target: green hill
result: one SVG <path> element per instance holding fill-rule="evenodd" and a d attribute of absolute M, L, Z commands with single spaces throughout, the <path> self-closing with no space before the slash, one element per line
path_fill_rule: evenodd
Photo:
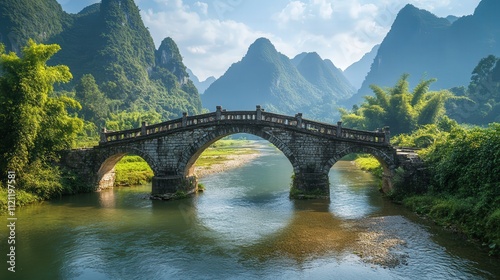
<path fill-rule="evenodd" d="M 260 105 L 268 111 L 294 115 L 299 112 L 303 113 L 306 118 L 310 118 L 332 121 L 337 119 L 336 101 L 342 98 L 349 97 L 353 91 L 351 86 L 334 85 L 336 81 L 331 81 L 333 73 L 316 54 L 311 54 L 311 60 L 305 53 L 302 66 L 296 68 L 293 61 L 284 55 L 278 52 L 268 39 L 259 38 L 249 48 L 247 54 L 238 62 L 233 64 L 224 75 L 211 84 L 202 96 L 203 106 L 212 110 L 218 105 L 230 110 L 239 109 L 245 109 L 250 110 L 255 109 L 255 105 Z M 305 76 L 300 71 L 307 72 L 313 71 Z"/>
<path fill-rule="evenodd" d="M 368 85 L 375 84 L 383 87 L 393 85 L 403 73 L 410 73 L 409 83 L 414 86 L 423 78 L 437 78 L 437 82 L 432 85 L 433 89 L 447 89 L 457 86 L 464 86 L 469 83 L 471 71 L 481 59 L 491 54 L 500 56 L 500 18 L 498 14 L 500 7 L 500 1 L 494 0 L 481 0 L 473 15 L 461 17 L 453 20 L 449 18 L 440 18 L 431 13 L 408 4 L 399 12 L 389 32 L 382 42 L 368 74 L 357 94 L 345 105 L 349 108 L 354 104 L 360 103 L 364 95 L 374 95 Z"/>
<path fill-rule="evenodd" d="M 7 51 L 18 51 L 30 37 L 41 43 L 58 43 L 62 49 L 48 63 L 68 65 L 74 77 L 72 82 L 59 89 L 72 90 L 84 74 L 92 74 L 99 88 L 111 102 L 111 112 L 134 111 L 154 111 L 160 114 L 163 120 L 181 116 L 183 111 L 193 114 L 201 113 L 201 102 L 197 90 L 189 79 L 177 47 L 172 39 L 166 38 L 157 51 L 152 38 L 141 18 L 138 9 L 133 0 L 105 0 L 84 9 L 79 14 L 67 14 L 55 0 L 4 0 L 0 6 L 0 40 L 6 47 Z M 166 55 L 170 57 L 169 61 L 161 61 L 161 55 Z"/>

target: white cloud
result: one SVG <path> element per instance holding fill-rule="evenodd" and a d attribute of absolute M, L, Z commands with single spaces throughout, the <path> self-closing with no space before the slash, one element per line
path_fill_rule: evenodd
<path fill-rule="evenodd" d="M 329 1 L 325 0 L 313 0 L 312 5 L 315 9 L 317 9 L 319 16 L 323 19 L 330 19 L 333 13 L 333 10 L 332 5 Z"/>
<path fill-rule="evenodd" d="M 277 16 L 278 21 L 282 24 L 286 24 L 290 21 L 297 21 L 303 19 L 306 5 L 303 3 L 299 1 L 293 1 L 287 4 L 287 5 Z"/>
<path fill-rule="evenodd" d="M 211 2 L 203 0 L 155 0 L 159 7 L 140 12 L 157 45 L 167 36 L 172 37 L 178 45 L 184 58 L 184 62 L 201 80 L 213 74 L 218 77 L 224 73 L 231 64 L 240 60 L 245 54 L 250 44 L 260 37 L 269 38 L 279 51 L 290 57 L 305 51 L 316 51 L 324 58 L 331 59 L 337 67 L 344 69 L 354 62 L 358 60 L 376 44 L 380 43 L 388 32 L 400 9 L 409 2 L 418 7 L 444 13 L 451 12 L 450 7 L 457 7 L 463 5 L 457 0 L 372 0 L 333 1 L 329 0 L 278 0 L 266 3 L 265 10 L 261 1 L 222 0 Z M 225 8 L 224 17 L 221 17 L 221 7 Z M 470 0 L 477 4 L 480 0 Z M 241 18 L 233 15 L 245 15 Z M 471 4 L 468 9 L 472 12 Z"/>
<path fill-rule="evenodd" d="M 359 59 L 375 45 L 381 42 L 393 23 L 400 9 L 409 2 L 420 9 L 426 9 L 439 16 L 472 14 L 480 0 L 311 0 L 279 0 L 267 1 L 219 0 L 215 1 L 197 0 L 134 0 L 140 8 L 143 20 L 153 36 L 156 46 L 166 37 L 172 37 L 179 47 L 185 63 L 201 80 L 212 75 L 219 77 L 231 64 L 240 60 L 245 54 L 250 44 L 260 37 L 269 38 L 279 51 L 290 57 L 305 51 L 316 51 L 324 58 L 330 59 L 339 67 L 344 69 Z M 99 0 L 83 0 L 79 1 L 58 0 L 65 9 L 79 10 L 83 7 Z"/>
<path fill-rule="evenodd" d="M 142 19 L 148 27 L 154 39 L 157 47 L 165 37 L 171 37 L 176 42 L 180 49 L 186 66 L 188 67 L 202 80 L 212 75 L 219 76 L 223 74 L 231 64 L 240 60 L 244 55 L 250 44 L 260 37 L 273 38 L 271 34 L 253 30 L 243 23 L 230 20 L 222 20 L 203 17 L 203 19 L 197 11 L 192 10 L 180 0 L 171 1 L 163 0 L 161 3 L 168 7 L 156 13 L 152 8 L 141 12 Z M 205 5 L 194 5 L 198 7 Z M 201 15 L 205 12 L 200 11 Z"/>
<path fill-rule="evenodd" d="M 208 15 L 208 4 L 203 2 L 196 2 L 195 5 L 200 11 L 203 15 Z"/>
<path fill-rule="evenodd" d="M 305 20 L 316 19 L 320 19 L 327 20 L 331 18 L 333 13 L 333 10 L 331 1 L 325 0 L 311 0 L 307 3 L 300 1 L 294 1 L 290 2 L 278 13 L 274 17 L 275 20 L 282 25 L 286 24 L 291 21 L 296 21 L 301 22 Z"/>
<path fill-rule="evenodd" d="M 361 4 L 355 1 L 353 1 L 351 7 L 350 5 L 349 12 L 350 16 L 354 19 L 358 19 L 367 15 L 375 15 L 378 13 L 378 9 L 376 5 L 372 4 Z"/>

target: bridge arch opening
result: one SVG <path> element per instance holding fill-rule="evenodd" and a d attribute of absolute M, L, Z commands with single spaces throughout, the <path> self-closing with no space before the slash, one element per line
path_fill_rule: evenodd
<path fill-rule="evenodd" d="M 97 181 L 98 189 L 101 190 L 115 186 L 116 180 L 116 167 L 118 163 L 122 163 L 122 167 L 121 173 L 126 176 L 132 172 L 136 175 L 125 179 L 132 184 L 139 184 L 145 181 L 149 181 L 155 174 L 155 166 L 153 161 L 148 155 L 136 150 L 127 149 L 121 150 L 112 150 L 101 158 L 101 163 L 97 172 Z"/>
<path fill-rule="evenodd" d="M 338 152 L 333 158 L 329 160 L 327 165 L 325 166 L 325 170 L 330 170 L 338 161 L 343 159 L 348 160 L 354 160 L 357 155 L 369 155 L 376 159 L 380 164 L 382 168 L 382 190 L 384 193 L 388 193 L 392 191 L 392 180 L 394 169 L 395 164 L 389 155 L 385 152 L 376 148 L 363 146 L 353 146 Z"/>
<path fill-rule="evenodd" d="M 212 172 L 204 172 L 201 165 L 211 161 L 206 159 L 208 157 L 215 157 L 215 164 L 217 164 L 217 158 L 222 161 L 229 160 L 233 157 L 238 155 L 243 156 L 248 155 L 248 157 L 253 158 L 253 155 L 259 156 L 259 151 L 253 152 L 250 150 L 260 148 L 251 142 L 247 143 L 243 142 L 237 143 L 231 143 L 231 141 L 238 140 L 262 141 L 264 143 L 269 143 L 273 145 L 275 149 L 279 150 L 289 161 L 292 168 L 294 167 L 294 158 L 289 149 L 285 146 L 276 138 L 267 137 L 259 133 L 237 132 L 233 132 L 202 139 L 191 147 L 191 153 L 184 170 L 184 176 L 192 176 Z M 233 154 L 229 154 L 228 151 L 222 153 L 223 155 L 219 156 L 216 148 L 219 146 L 219 150 L 224 149 L 226 146 L 230 153 L 233 148 L 237 150 Z M 240 149 L 246 149 L 248 152 L 243 151 Z M 227 142 L 219 141 L 221 140 L 225 140 Z M 237 161 L 235 164 L 238 165 Z"/>

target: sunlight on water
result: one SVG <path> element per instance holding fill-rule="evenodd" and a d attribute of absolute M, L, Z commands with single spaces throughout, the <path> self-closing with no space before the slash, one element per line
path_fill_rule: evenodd
<path fill-rule="evenodd" d="M 292 201 L 288 197 L 292 168 L 289 162 L 280 152 L 266 144 L 262 148 L 262 156 L 246 166 L 219 174 L 210 175 L 202 179 L 207 191 L 188 199 L 168 202 L 145 199 L 152 186 L 120 188 L 104 192 L 71 196 L 39 205 L 26 207 L 18 211 L 18 224 L 17 271 L 14 277 L 5 270 L 0 271 L 0 279 L 430 279 L 488 279 L 500 276 L 497 266 L 486 257 L 449 234 L 414 222 L 415 217 L 387 201 L 378 191 L 378 182 L 370 175 L 357 169 L 349 162 L 338 162 L 330 172 L 331 201 Z M 0 241 L 3 249 L 6 242 L 6 232 L 1 230 Z"/>

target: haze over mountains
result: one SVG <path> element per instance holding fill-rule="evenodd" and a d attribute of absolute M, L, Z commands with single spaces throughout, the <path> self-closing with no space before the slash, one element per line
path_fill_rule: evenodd
<path fill-rule="evenodd" d="M 202 82 L 182 63 L 182 56 L 173 39 L 166 37 L 157 50 L 133 0 L 104 0 L 100 3 L 89 6 L 77 14 L 66 14 L 55 0 L 3 0 L 0 5 L 0 40 L 6 47 L 7 51 L 19 51 L 29 38 L 45 43 L 58 43 L 63 48 L 49 62 L 68 65 L 74 76 L 72 83 L 61 87 L 69 91 L 84 74 L 92 74 L 101 89 L 110 99 L 114 100 L 118 110 L 139 110 L 159 112 L 163 119 L 178 117 L 186 110 L 190 115 L 200 113 L 203 107 L 213 111 L 218 104 L 229 110 L 253 110 L 258 103 L 269 111 L 290 114 L 302 112 L 305 117 L 333 122 L 338 120 L 338 105 L 348 108 L 363 101 L 363 95 L 374 95 L 368 85 L 393 86 L 403 73 L 410 73 L 410 86 L 415 86 L 421 78 L 437 78 L 431 89 L 445 89 L 468 84 L 472 71 L 480 59 L 490 54 L 500 56 L 500 19 L 497 15 L 500 10 L 500 0 L 482 0 L 472 15 L 458 18 L 453 16 L 441 18 L 411 5 L 405 6 L 398 14 L 389 32 L 381 44 L 342 72 L 334 65 L 335 61 L 323 59 L 315 52 L 301 53 L 291 59 L 278 52 L 267 38 L 256 39 L 240 62 L 236 62 L 217 80 L 212 77 Z"/>
<path fill-rule="evenodd" d="M 371 51 L 367 53 L 358 61 L 352 64 L 343 71 L 344 75 L 357 90 L 360 88 L 369 71 L 372 64 L 377 54 L 380 45 L 375 45 Z"/>
<path fill-rule="evenodd" d="M 241 61 L 233 64 L 224 75 L 211 84 L 202 96 L 203 105 L 210 109 L 220 105 L 230 110 L 247 109 L 251 110 L 255 109 L 255 105 L 260 105 L 269 111 L 288 114 L 304 113 L 309 118 L 326 119 L 337 115 L 336 105 L 339 100 L 348 98 L 354 93 L 354 89 L 336 67 L 330 61 L 324 61 L 315 53 L 302 53 L 292 60 L 277 51 L 271 42 L 265 38 L 259 38 L 249 47 L 248 51 Z"/>
<path fill-rule="evenodd" d="M 210 87 L 202 98 L 204 106 L 210 108 L 218 103 L 227 104 L 227 108 L 245 106 L 252 109 L 255 103 L 279 112 L 290 113 L 301 111 L 318 118 L 329 118 L 335 115 L 328 112 L 339 105 L 349 108 L 353 105 L 363 102 L 363 95 L 374 95 L 368 85 L 375 84 L 383 87 L 394 85 L 403 73 L 410 73 L 410 86 L 416 86 L 421 79 L 436 78 L 437 82 L 432 84 L 432 90 L 445 89 L 469 84 L 472 71 L 481 59 L 491 54 L 500 55 L 500 17 L 496 16 L 500 8 L 500 1 L 490 0 L 482 0 L 473 15 L 461 17 L 449 16 L 443 19 L 408 3 L 398 14 L 389 32 L 381 44 L 376 46 L 359 61 L 352 64 L 343 73 L 328 60 L 323 60 L 315 53 L 303 53 L 290 60 L 295 69 L 291 68 L 286 59 L 275 59 L 277 52 L 269 41 L 267 48 L 260 56 L 252 54 L 261 50 L 255 46 L 264 43 L 257 40 L 250 48 L 246 56 L 239 62 L 232 65 L 225 74 Z M 252 76 L 252 71 L 260 71 L 261 76 Z M 350 97 L 353 90 L 357 92 Z"/>
<path fill-rule="evenodd" d="M 454 17 L 442 18 L 408 4 L 399 12 L 389 32 L 381 44 L 370 70 L 357 93 L 346 105 L 351 106 L 362 101 L 362 95 L 373 95 L 368 85 L 375 84 L 382 86 L 393 86 L 400 76 L 404 73 L 410 73 L 409 84 L 414 86 L 423 78 L 437 78 L 437 82 L 432 85 L 432 89 L 446 89 L 458 86 L 464 86 L 469 83 L 472 71 L 481 59 L 491 54 L 499 56 L 500 52 L 500 1 L 496 0 L 482 0 L 472 15 L 458 18 Z"/>
<path fill-rule="evenodd" d="M 204 92 L 216 79 L 215 77 L 211 76 L 204 80 L 205 81 L 200 81 L 198 77 L 188 68 L 187 71 L 189 77 L 198 90 L 199 93 L 201 94 L 205 93 Z"/>
<path fill-rule="evenodd" d="M 178 48 L 172 39 L 166 38 L 157 50 L 133 0 L 102 0 L 102 2 L 87 7 L 77 14 L 67 14 L 55 0 L 3 0 L 0 5 L 0 42 L 5 45 L 7 51 L 14 51 L 18 53 L 30 38 L 40 43 L 58 43 L 62 48 L 48 63 L 53 64 L 63 64 L 68 66 L 74 77 L 71 83 L 61 86 L 70 91 L 84 74 L 92 74 L 100 88 L 113 103 L 116 111 L 130 110 L 137 111 L 153 111 L 159 113 L 163 120 L 182 116 L 182 111 L 192 114 L 201 113 L 201 101 L 194 85 L 189 79 Z"/>

